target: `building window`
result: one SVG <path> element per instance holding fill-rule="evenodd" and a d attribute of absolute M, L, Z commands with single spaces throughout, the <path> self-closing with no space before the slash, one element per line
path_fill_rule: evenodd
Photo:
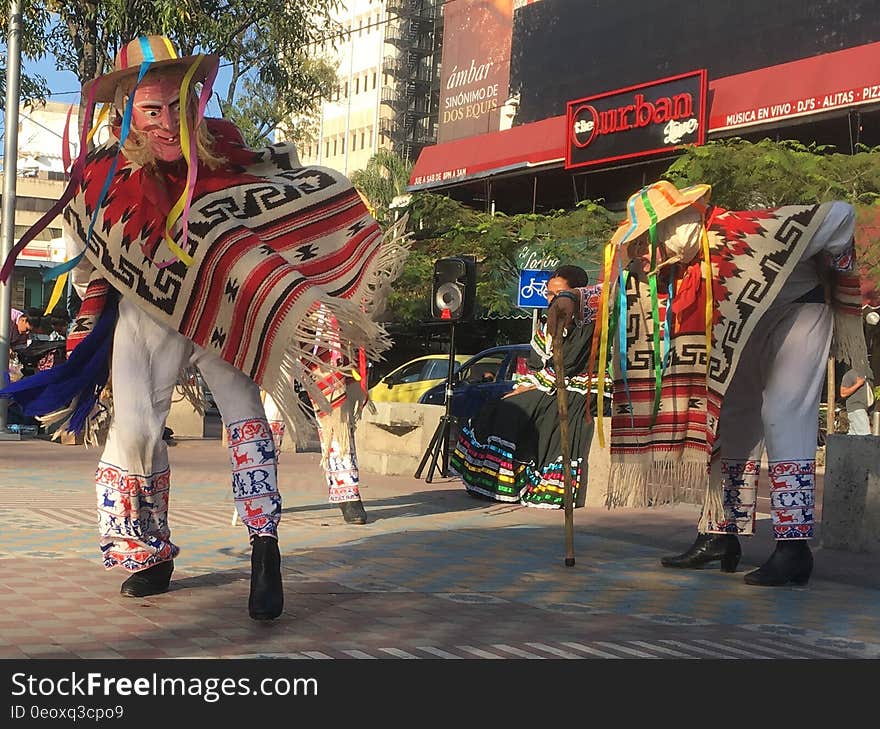
<path fill-rule="evenodd" d="M 354 93 L 357 94 L 360 92 L 360 78 L 358 77 L 356 78 L 355 79 L 355 84 Z"/>
<path fill-rule="evenodd" d="M 329 139 L 325 141 L 325 158 L 330 156 L 330 143 Z"/>
<path fill-rule="evenodd" d="M 377 84 L 377 72 L 374 71 L 372 74 L 372 89 L 376 90 Z"/>
<path fill-rule="evenodd" d="M 369 128 L 368 126 L 369 142 L 369 146 L 372 150 L 373 144 L 373 128 L 371 125 Z"/>
<path fill-rule="evenodd" d="M 347 80 L 344 85 L 344 98 L 348 98 L 349 94 L 349 84 Z"/>
<path fill-rule="evenodd" d="M 365 145 L 365 132 L 362 130 L 360 133 L 360 149 L 364 149 Z"/>
<path fill-rule="evenodd" d="M 338 152 L 338 139 L 334 137 L 333 144 L 333 156 L 336 156 Z"/>

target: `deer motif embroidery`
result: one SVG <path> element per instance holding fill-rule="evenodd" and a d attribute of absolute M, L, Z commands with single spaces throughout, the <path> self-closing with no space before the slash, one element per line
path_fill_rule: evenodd
<path fill-rule="evenodd" d="M 237 447 L 232 447 L 232 453 L 234 461 L 234 465 L 238 466 L 246 464 L 250 464 L 254 462 L 249 453 L 245 452 L 240 454 Z"/>

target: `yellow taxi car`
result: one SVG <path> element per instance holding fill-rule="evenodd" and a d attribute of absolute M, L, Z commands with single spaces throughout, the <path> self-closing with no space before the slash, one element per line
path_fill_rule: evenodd
<path fill-rule="evenodd" d="M 416 358 L 402 365 L 388 374 L 369 390 L 369 397 L 376 402 L 417 402 L 426 391 L 446 380 L 447 376 L 449 358 L 448 354 L 434 354 Z M 461 364 L 469 359 L 473 355 L 463 354 L 455 355 L 454 371 L 457 371 Z"/>

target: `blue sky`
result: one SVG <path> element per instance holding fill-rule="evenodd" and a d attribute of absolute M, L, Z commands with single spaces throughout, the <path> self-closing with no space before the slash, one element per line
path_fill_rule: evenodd
<path fill-rule="evenodd" d="M 22 73 L 33 75 L 40 75 L 46 78 L 51 94 L 48 100 L 71 103 L 78 100 L 80 84 L 74 73 L 56 71 L 54 59 L 50 57 L 45 57 L 39 61 L 35 62 L 22 57 Z"/>

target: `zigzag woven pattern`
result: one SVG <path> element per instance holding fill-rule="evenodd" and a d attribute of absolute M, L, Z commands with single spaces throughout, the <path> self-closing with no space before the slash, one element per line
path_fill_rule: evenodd
<path fill-rule="evenodd" d="M 167 187 L 144 167 L 121 163 L 102 204 L 91 237 L 87 235 L 101 187 L 116 155 L 116 145 L 111 143 L 90 153 L 82 186 L 65 212 L 65 223 L 74 239 L 88 241 L 86 257 L 109 284 L 138 303 L 155 318 L 232 364 L 271 393 L 289 420 L 296 397 L 290 391 L 290 379 L 300 380 L 322 407 L 326 407 L 315 380 L 301 364 L 325 365 L 314 355 L 322 347 L 349 355 L 360 346 L 374 359 L 390 345 L 384 331 L 370 316 L 378 290 L 395 262 L 381 252 L 383 233 L 348 180 L 333 169 L 300 167 L 293 145 L 277 145 L 257 150 L 247 149 L 232 124 L 208 119 L 216 149 L 228 162 L 216 171 L 201 165 L 190 211 L 188 240 L 174 239 L 195 261 L 189 268 L 179 261 L 162 268 L 156 264 L 174 257 L 162 241 L 164 215 L 186 179 L 182 170 L 163 170 Z M 335 316 L 338 328 L 321 327 L 318 312 Z"/>
<path fill-rule="evenodd" d="M 611 445 L 612 465 L 606 504 L 641 506 L 698 497 L 705 491 L 711 450 L 715 439 L 720 406 L 745 345 L 761 316 L 771 305 L 827 213 L 828 206 L 788 206 L 770 210 L 727 211 L 715 217 L 709 230 L 715 311 L 707 378 L 703 313 L 706 289 L 702 280 L 693 304 L 676 316 L 671 339 L 670 362 L 663 376 L 659 412 L 653 421 L 654 379 L 651 308 L 646 285 L 628 294 L 626 318 L 628 396 L 616 362 Z M 665 321 L 665 297 L 660 303 L 659 321 Z"/>

